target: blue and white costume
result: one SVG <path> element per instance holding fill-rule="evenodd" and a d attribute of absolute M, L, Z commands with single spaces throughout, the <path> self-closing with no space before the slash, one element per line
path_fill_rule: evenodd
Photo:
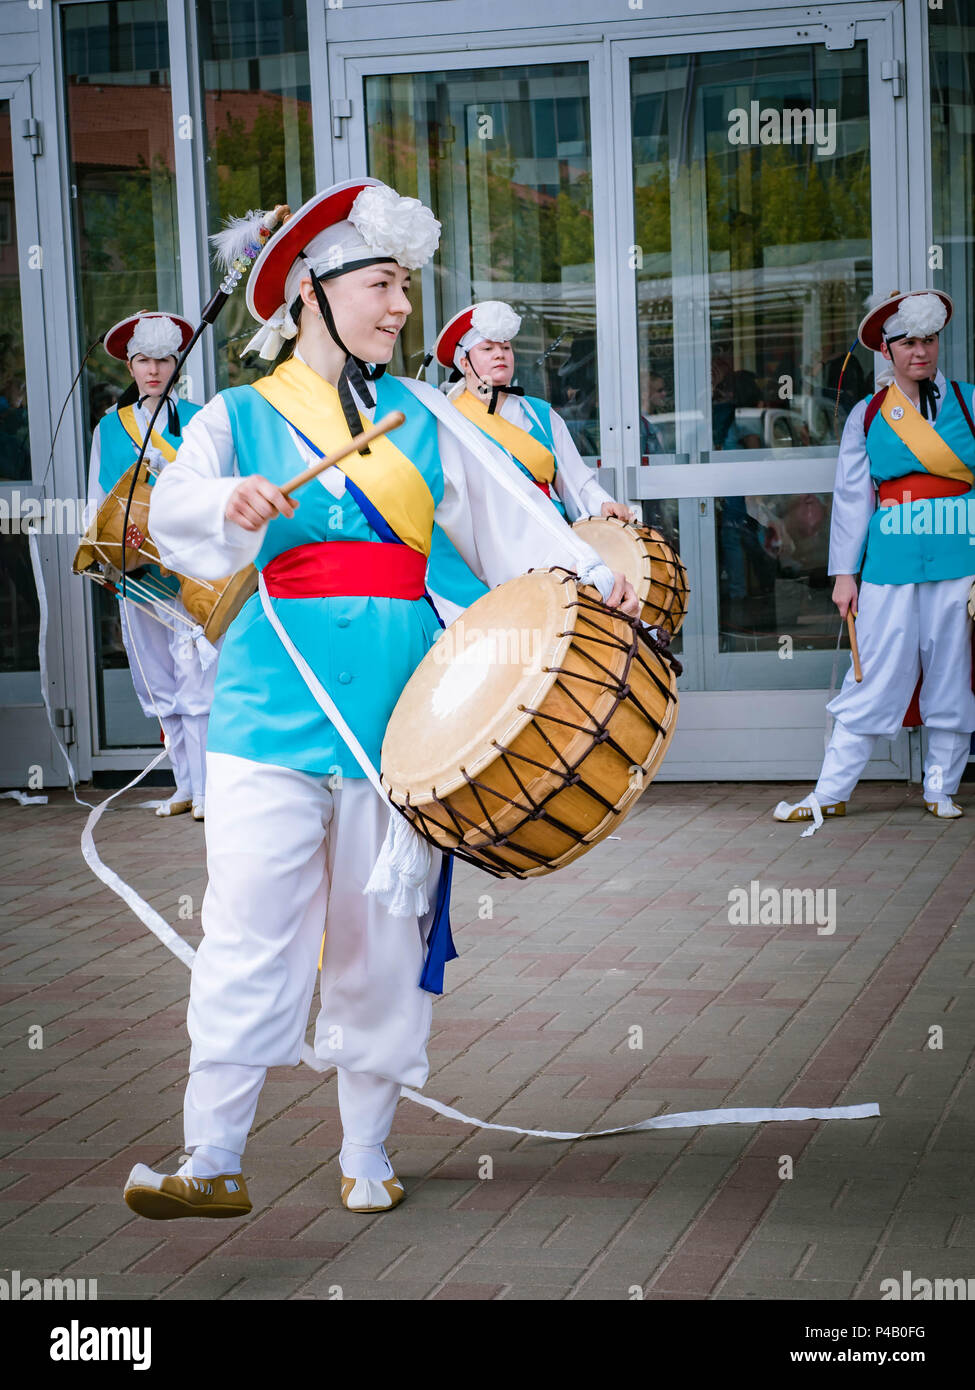
<path fill-rule="evenodd" d="M 934 378 L 930 422 L 895 382 L 851 410 L 841 439 L 832 509 L 829 573 L 862 576 L 856 618 L 863 682 L 857 683 L 852 665 L 837 696 L 827 706 L 836 721 L 813 796 L 821 808 L 847 801 L 871 756 L 877 736 L 892 739 L 900 732 L 918 685 L 920 718 L 928 731 L 923 794 L 929 809 L 944 817 L 961 814 L 951 801 L 963 774 L 975 725 L 975 696 L 972 689 L 972 624 L 965 606 L 975 573 L 975 494 L 970 487 L 975 469 L 975 389 L 971 384 L 948 383 L 940 370 Z M 890 315 L 892 306 L 878 311 L 885 335 L 905 336 L 912 324 Z M 944 486 L 943 466 L 954 469 L 953 495 L 938 495 Z M 793 809 L 783 802 L 776 809 L 776 819 Z M 867 346 L 877 346 L 869 332 Z"/>
<path fill-rule="evenodd" d="M 425 1082 L 432 996 L 419 986 L 434 911 L 395 917 L 366 886 L 390 823 L 390 812 L 299 675 L 257 594 L 248 601 L 226 635 L 211 718 L 207 831 L 209 885 L 203 907 L 204 939 L 194 963 L 188 1020 L 192 1049 L 184 1113 L 190 1175 L 237 1172 L 267 1067 L 299 1062 L 324 929 L 319 1011 L 314 1044 L 317 1057 L 336 1065 L 344 1135 L 342 1171 L 358 1184 L 347 1205 L 370 1210 L 386 1171 L 375 1151 L 387 1136 L 401 1087 Z M 331 541 L 357 545 L 360 566 L 388 547 L 368 519 L 349 476 L 380 481 L 371 500 L 407 546 L 428 552 L 434 521 L 482 583 L 493 586 L 534 566 L 584 568 L 608 595 L 613 576 L 565 525 L 541 516 L 535 488 L 513 474 L 502 487 L 484 461 L 488 446 L 430 387 L 384 375 L 375 382 L 376 405 L 354 398 L 362 422 L 401 409 L 407 421 L 373 456 L 330 468 L 299 492 L 297 513 L 250 532 L 224 519 L 228 504 L 243 475 L 259 474 L 281 484 L 350 436 L 339 392 L 304 361 L 299 346 L 294 358 L 262 382 L 220 393 L 191 421 L 180 454 L 153 491 L 150 527 L 166 564 L 206 579 L 253 564 L 266 573 L 300 553 L 328 552 Z M 387 719 L 406 681 L 440 630 L 426 599 L 375 596 L 366 583 L 357 592 L 268 599 L 275 615 L 376 766 Z M 355 241 L 356 192 L 383 186 L 363 179 L 319 195 L 305 209 L 346 195 L 339 228 L 347 243 L 394 260 L 388 241 Z M 319 428 L 319 439 L 294 424 L 303 402 Z M 296 262 L 284 288 L 288 304 L 307 270 Z M 377 500 L 387 468 L 399 467 L 403 480 Z M 441 869 L 435 853 L 426 888 L 432 904 Z M 299 242 L 320 274 L 315 242 Z M 279 375 L 293 395 L 273 394 Z"/>
<path fill-rule="evenodd" d="M 122 636 L 137 697 L 147 718 L 158 718 L 166 735 L 177 790 L 163 810 L 194 805 L 201 816 L 205 793 L 205 758 L 208 715 L 213 695 L 215 663 L 202 664 L 199 650 L 190 636 L 196 624 L 179 600 L 179 583 L 175 576 L 162 576 L 154 565 L 149 567 L 152 590 L 167 595 L 163 616 L 154 616 L 135 585 L 129 586 L 119 605 Z M 92 441 L 85 522 L 89 524 L 113 487 L 135 462 L 156 402 L 148 401 L 108 411 L 96 425 Z M 143 459 L 157 477 L 167 467 L 182 443 L 182 430 L 201 407 L 171 395 L 159 416 Z M 171 318 L 161 315 L 136 316 L 106 334 L 106 343 L 117 341 L 128 357 L 148 350 L 178 349 L 181 334 Z"/>

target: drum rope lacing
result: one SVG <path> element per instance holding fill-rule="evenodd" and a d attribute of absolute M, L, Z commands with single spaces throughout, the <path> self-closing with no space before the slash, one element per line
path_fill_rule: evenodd
<path fill-rule="evenodd" d="M 496 877 L 526 878 L 526 871 L 520 871 L 494 850 L 508 846 L 526 821 L 543 821 L 574 841 L 578 833 L 552 812 L 549 804 L 569 788 L 578 788 L 612 814 L 618 811 L 621 803 L 613 804 L 577 771 L 596 745 L 607 744 L 631 767 L 649 768 L 668 723 L 660 724 L 633 691 L 628 678 L 635 662 L 666 699 L 669 712 L 676 702 L 671 688 L 645 660 L 640 650 L 641 641 L 666 659 L 655 640 L 634 620 L 622 619 L 620 614 L 591 599 L 578 594 L 565 608 L 580 610 L 580 622 L 593 629 L 593 633 L 565 630 L 556 636 L 573 638 L 575 643 L 596 643 L 625 653 L 625 662 L 619 676 L 587 650 L 579 653 L 609 679 L 609 685 L 603 680 L 563 666 L 542 668 L 557 677 L 554 685 L 584 714 L 583 724 L 519 704 L 518 711 L 589 737 L 593 740 L 577 762 L 569 762 L 540 725 L 534 727 L 562 770 L 504 746 L 492 738 L 491 744 L 524 799 L 524 804 L 460 770 L 494 839 L 494 845 L 463 846 L 467 830 L 483 830 L 483 825 L 439 797 L 433 788 L 433 802 L 449 819 L 461 845 L 451 849 L 456 856 Z M 611 735 L 610 724 L 623 701 L 630 700 L 658 734 L 646 758 L 638 761 Z M 599 722 L 563 679 L 593 684 L 616 695 L 611 708 Z M 517 760 L 550 775 L 559 775 L 559 783 L 536 801 L 514 764 Z M 429 826 L 450 829 L 427 812 L 413 805 L 407 792 L 402 810 L 411 818 L 419 834 L 440 849 L 445 849 Z M 482 794 L 520 810 L 526 820 L 506 835 L 501 832 Z M 610 614 L 632 626 L 629 643 L 614 635 L 606 636 L 587 613 Z M 513 844 L 512 852 L 538 865 L 549 864 L 551 858 L 520 844 Z M 570 571 L 564 571 L 563 585 L 574 578 Z"/>

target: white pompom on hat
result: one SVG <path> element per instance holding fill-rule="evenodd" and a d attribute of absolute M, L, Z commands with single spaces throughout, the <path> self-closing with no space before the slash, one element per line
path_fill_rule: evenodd
<path fill-rule="evenodd" d="M 433 256 L 439 244 L 441 224 L 419 199 L 402 196 L 378 180 L 361 178 L 336 184 L 314 196 L 288 218 L 280 231 L 270 239 L 249 273 L 246 302 L 251 313 L 263 326 L 242 352 L 257 350 L 264 359 L 274 360 L 285 340 L 295 336 L 297 329 L 289 311 L 310 268 L 318 275 L 334 277 L 375 261 L 388 260 L 410 270 L 420 268 Z"/>
<path fill-rule="evenodd" d="M 488 300 L 467 307 L 452 317 L 440 332 L 434 346 L 434 354 L 442 366 L 460 368 L 460 360 L 470 348 L 484 341 L 507 342 L 514 338 L 520 330 L 522 319 L 505 301 Z"/>
<path fill-rule="evenodd" d="M 193 335 L 193 326 L 183 317 L 156 311 L 139 311 L 116 324 L 105 334 L 104 343 L 106 351 L 118 360 L 127 361 L 140 354 L 155 359 L 177 356 Z"/>
<path fill-rule="evenodd" d="M 899 294 L 893 294 L 874 303 L 860 325 L 858 332 L 859 341 L 871 351 L 879 352 L 883 341 L 888 338 L 906 336 L 925 337 L 940 333 L 952 316 L 953 304 L 950 296 L 940 291 L 920 290 Z"/>

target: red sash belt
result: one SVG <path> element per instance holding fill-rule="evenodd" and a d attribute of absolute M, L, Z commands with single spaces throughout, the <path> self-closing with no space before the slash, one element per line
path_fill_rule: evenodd
<path fill-rule="evenodd" d="M 536 479 L 532 479 L 532 480 L 538 488 L 542 490 L 546 497 L 551 497 L 551 488 L 548 482 L 544 481 L 540 481 Z"/>
<path fill-rule="evenodd" d="M 394 543 L 351 541 L 329 541 L 302 545 L 283 552 L 263 567 L 263 574 L 269 595 L 276 598 L 296 598 L 362 596 L 419 599 L 424 597 L 427 556 L 407 546 Z"/>
<path fill-rule="evenodd" d="M 879 501 L 881 506 L 904 503 L 909 500 L 929 500 L 962 495 L 970 490 L 971 485 L 966 482 L 924 472 L 915 472 L 896 479 L 884 481 L 879 484 Z"/>

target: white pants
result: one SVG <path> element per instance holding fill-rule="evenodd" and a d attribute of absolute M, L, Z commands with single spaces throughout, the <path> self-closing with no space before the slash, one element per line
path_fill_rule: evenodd
<path fill-rule="evenodd" d="M 136 693 L 144 713 L 150 718 L 158 717 L 169 740 L 169 755 L 178 791 L 184 791 L 195 799 L 204 798 L 206 783 L 206 736 L 209 713 L 212 704 L 217 663 L 203 671 L 196 649 L 188 638 L 192 620 L 176 599 L 172 604 L 187 617 L 187 625 L 177 622 L 175 631 L 147 613 L 144 606 L 131 600 L 120 601 L 121 630 Z"/>
<path fill-rule="evenodd" d="M 184 1116 L 187 1149 L 204 1144 L 242 1154 L 267 1066 L 298 1065 L 313 994 L 324 927 L 325 941 L 315 1042 L 317 1056 L 339 1067 L 339 1100 L 346 1137 L 358 1143 L 380 1143 L 387 1135 L 400 1085 L 422 1086 L 428 1074 L 426 1047 L 432 1016 L 432 997 L 418 987 L 441 863 L 435 854 L 428 890 L 432 909 L 422 920 L 394 918 L 363 890 L 385 837 L 390 812 L 365 779 L 346 779 L 341 787 L 330 791 L 327 779 L 229 755 L 209 753 L 206 833 L 209 882 L 202 913 L 204 938 L 193 964 L 188 1022 L 192 1046 Z"/>
<path fill-rule="evenodd" d="M 919 704 L 928 739 L 924 779 L 926 800 L 955 794 L 968 760 L 971 734 L 975 727 L 975 694 L 972 690 L 972 624 L 966 610 L 971 578 L 917 584 L 889 585 L 861 584 L 856 625 L 863 680 L 857 685 L 851 665 L 838 696 L 827 706 L 836 721 L 815 794 L 822 803 L 848 799 L 871 756 L 876 737 L 894 738 L 899 732 L 920 675 L 922 681 Z"/>

